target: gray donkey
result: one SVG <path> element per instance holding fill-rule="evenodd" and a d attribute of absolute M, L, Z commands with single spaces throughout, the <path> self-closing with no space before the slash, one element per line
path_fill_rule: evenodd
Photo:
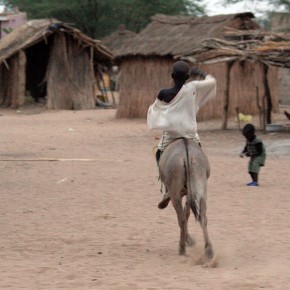
<path fill-rule="evenodd" d="M 177 214 L 178 222 L 181 230 L 180 234 L 179 251 L 179 255 L 184 255 L 186 250 L 186 244 L 192 246 L 195 242 L 189 235 L 187 226 L 191 208 L 195 217 L 202 227 L 205 243 L 205 253 L 207 258 L 212 259 L 214 252 L 208 234 L 207 229 L 206 202 L 207 180 L 210 174 L 210 168 L 208 160 L 201 147 L 195 142 L 184 138 L 178 139 L 170 144 L 163 153 L 160 159 L 159 165 L 160 177 L 165 187 L 168 197 L 166 206 L 171 199 L 174 208 Z M 186 196 L 186 202 L 183 209 L 182 202 L 183 196 Z"/>

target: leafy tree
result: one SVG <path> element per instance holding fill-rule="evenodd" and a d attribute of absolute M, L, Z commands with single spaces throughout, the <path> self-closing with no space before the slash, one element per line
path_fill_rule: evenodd
<path fill-rule="evenodd" d="M 61 21 L 74 25 L 88 35 L 94 38 L 101 38 L 116 30 L 120 24 L 124 24 L 129 29 L 137 33 L 150 22 L 150 17 L 157 13 L 161 13 L 171 15 L 176 15 L 180 14 L 187 15 L 192 14 L 199 15 L 204 13 L 203 7 L 199 5 L 197 0 L 109 0 L 85 0 L 81 1 L 77 0 L 49 0 L 5 0 L 5 2 L 19 7 L 20 10 L 27 12 L 30 19 L 45 18 L 55 18 Z"/>

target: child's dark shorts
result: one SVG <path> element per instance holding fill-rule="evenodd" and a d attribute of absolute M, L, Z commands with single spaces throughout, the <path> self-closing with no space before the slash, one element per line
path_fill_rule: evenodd
<path fill-rule="evenodd" d="M 257 156 L 259 157 L 251 158 L 248 164 L 248 172 L 260 173 L 259 172 L 261 167 L 265 165 L 265 156 Z"/>

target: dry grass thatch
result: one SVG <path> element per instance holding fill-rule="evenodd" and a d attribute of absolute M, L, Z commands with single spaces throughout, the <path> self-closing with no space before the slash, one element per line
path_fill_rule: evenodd
<path fill-rule="evenodd" d="M 95 40 L 91 38 L 84 34 L 79 30 L 62 23 L 60 21 L 53 19 L 40 19 L 38 20 L 33 20 L 29 21 L 25 24 L 17 28 L 10 33 L 4 38 L 0 40 L 0 63 L 4 61 L 21 50 L 25 49 L 42 40 L 47 38 L 58 30 L 70 35 L 77 39 L 81 46 L 89 46 L 94 48 L 96 59 L 100 61 L 110 61 L 112 55 L 111 51 L 102 44 L 100 40 Z"/>
<path fill-rule="evenodd" d="M 231 27 L 237 29 L 260 29 L 259 25 L 253 21 L 254 15 L 248 12 L 249 13 L 245 13 L 226 15 L 219 15 L 210 17 L 206 16 L 201 17 L 189 16 L 169 16 L 158 14 L 152 17 L 152 22 L 136 36 L 133 42 L 129 46 L 118 52 L 115 58 L 119 60 L 126 57 L 135 56 L 171 56 L 174 58 L 179 58 L 186 55 L 191 55 L 192 51 L 198 47 L 203 40 L 210 37 L 223 38 L 225 27 Z"/>
<path fill-rule="evenodd" d="M 115 57 L 116 60 L 120 62 L 125 58 L 137 56 L 170 56 L 176 59 L 185 59 L 192 62 L 207 61 L 218 58 L 222 61 L 234 60 L 238 61 L 247 59 L 261 61 L 272 65 L 284 67 L 290 67 L 290 35 L 267 32 L 261 30 L 257 23 L 253 21 L 254 15 L 251 13 L 240 13 L 238 14 L 196 17 L 194 16 L 169 16 L 158 14 L 152 17 L 152 22 L 139 34 L 134 39 L 131 44 L 118 51 Z"/>
<path fill-rule="evenodd" d="M 271 15 L 271 31 L 279 32 L 290 33 L 290 13 L 288 12 L 272 12 Z"/>
<path fill-rule="evenodd" d="M 119 51 L 123 51 L 124 50 L 130 45 L 137 34 L 136 33 L 129 30 L 125 29 L 125 27 L 121 26 L 118 31 L 115 32 L 109 35 L 102 39 L 103 44 L 111 50 L 114 54 L 118 54 Z"/>
<path fill-rule="evenodd" d="M 183 58 L 197 62 L 210 63 L 214 63 L 228 61 L 240 61 L 244 60 L 257 61 L 279 67 L 290 68 L 290 34 L 282 34 L 260 31 L 261 30 L 253 31 L 244 31 L 229 29 L 225 34 L 225 36 L 228 40 L 213 38 L 206 39 L 201 43 L 200 47 L 194 50 L 191 55 L 184 56 Z M 231 40 L 236 39 L 236 41 Z"/>
<path fill-rule="evenodd" d="M 47 97 L 47 105 L 48 109 L 90 109 L 95 107 L 95 97 L 93 88 L 95 81 L 94 65 L 99 64 L 103 64 L 110 65 L 112 57 L 112 52 L 97 40 L 92 39 L 78 30 L 61 23 L 59 21 L 43 19 L 30 21 L 26 24 L 16 29 L 6 37 L 0 41 L 0 106 L 18 107 L 22 105 L 27 90 L 36 99 L 39 97 Z"/>

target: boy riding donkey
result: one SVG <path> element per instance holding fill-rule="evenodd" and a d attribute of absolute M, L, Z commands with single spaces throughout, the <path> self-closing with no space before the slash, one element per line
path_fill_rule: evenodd
<path fill-rule="evenodd" d="M 216 93 L 216 81 L 214 77 L 201 71 L 194 67 L 191 72 L 187 63 L 183 61 L 178 61 L 173 66 L 171 75 L 173 79 L 174 83 L 173 87 L 160 90 L 156 100 L 149 108 L 147 116 L 147 124 L 150 129 L 162 129 L 163 133 L 156 154 L 157 165 L 162 153 L 170 143 L 180 138 L 191 139 L 200 144 L 200 140 L 197 131 L 197 127 L 196 116 L 199 109 L 210 99 L 215 97 Z M 157 205 L 161 209 L 166 208 L 170 200 L 170 196 L 166 192 L 163 197 L 162 201 Z M 191 74 L 194 80 L 187 83 L 186 82 Z"/>

